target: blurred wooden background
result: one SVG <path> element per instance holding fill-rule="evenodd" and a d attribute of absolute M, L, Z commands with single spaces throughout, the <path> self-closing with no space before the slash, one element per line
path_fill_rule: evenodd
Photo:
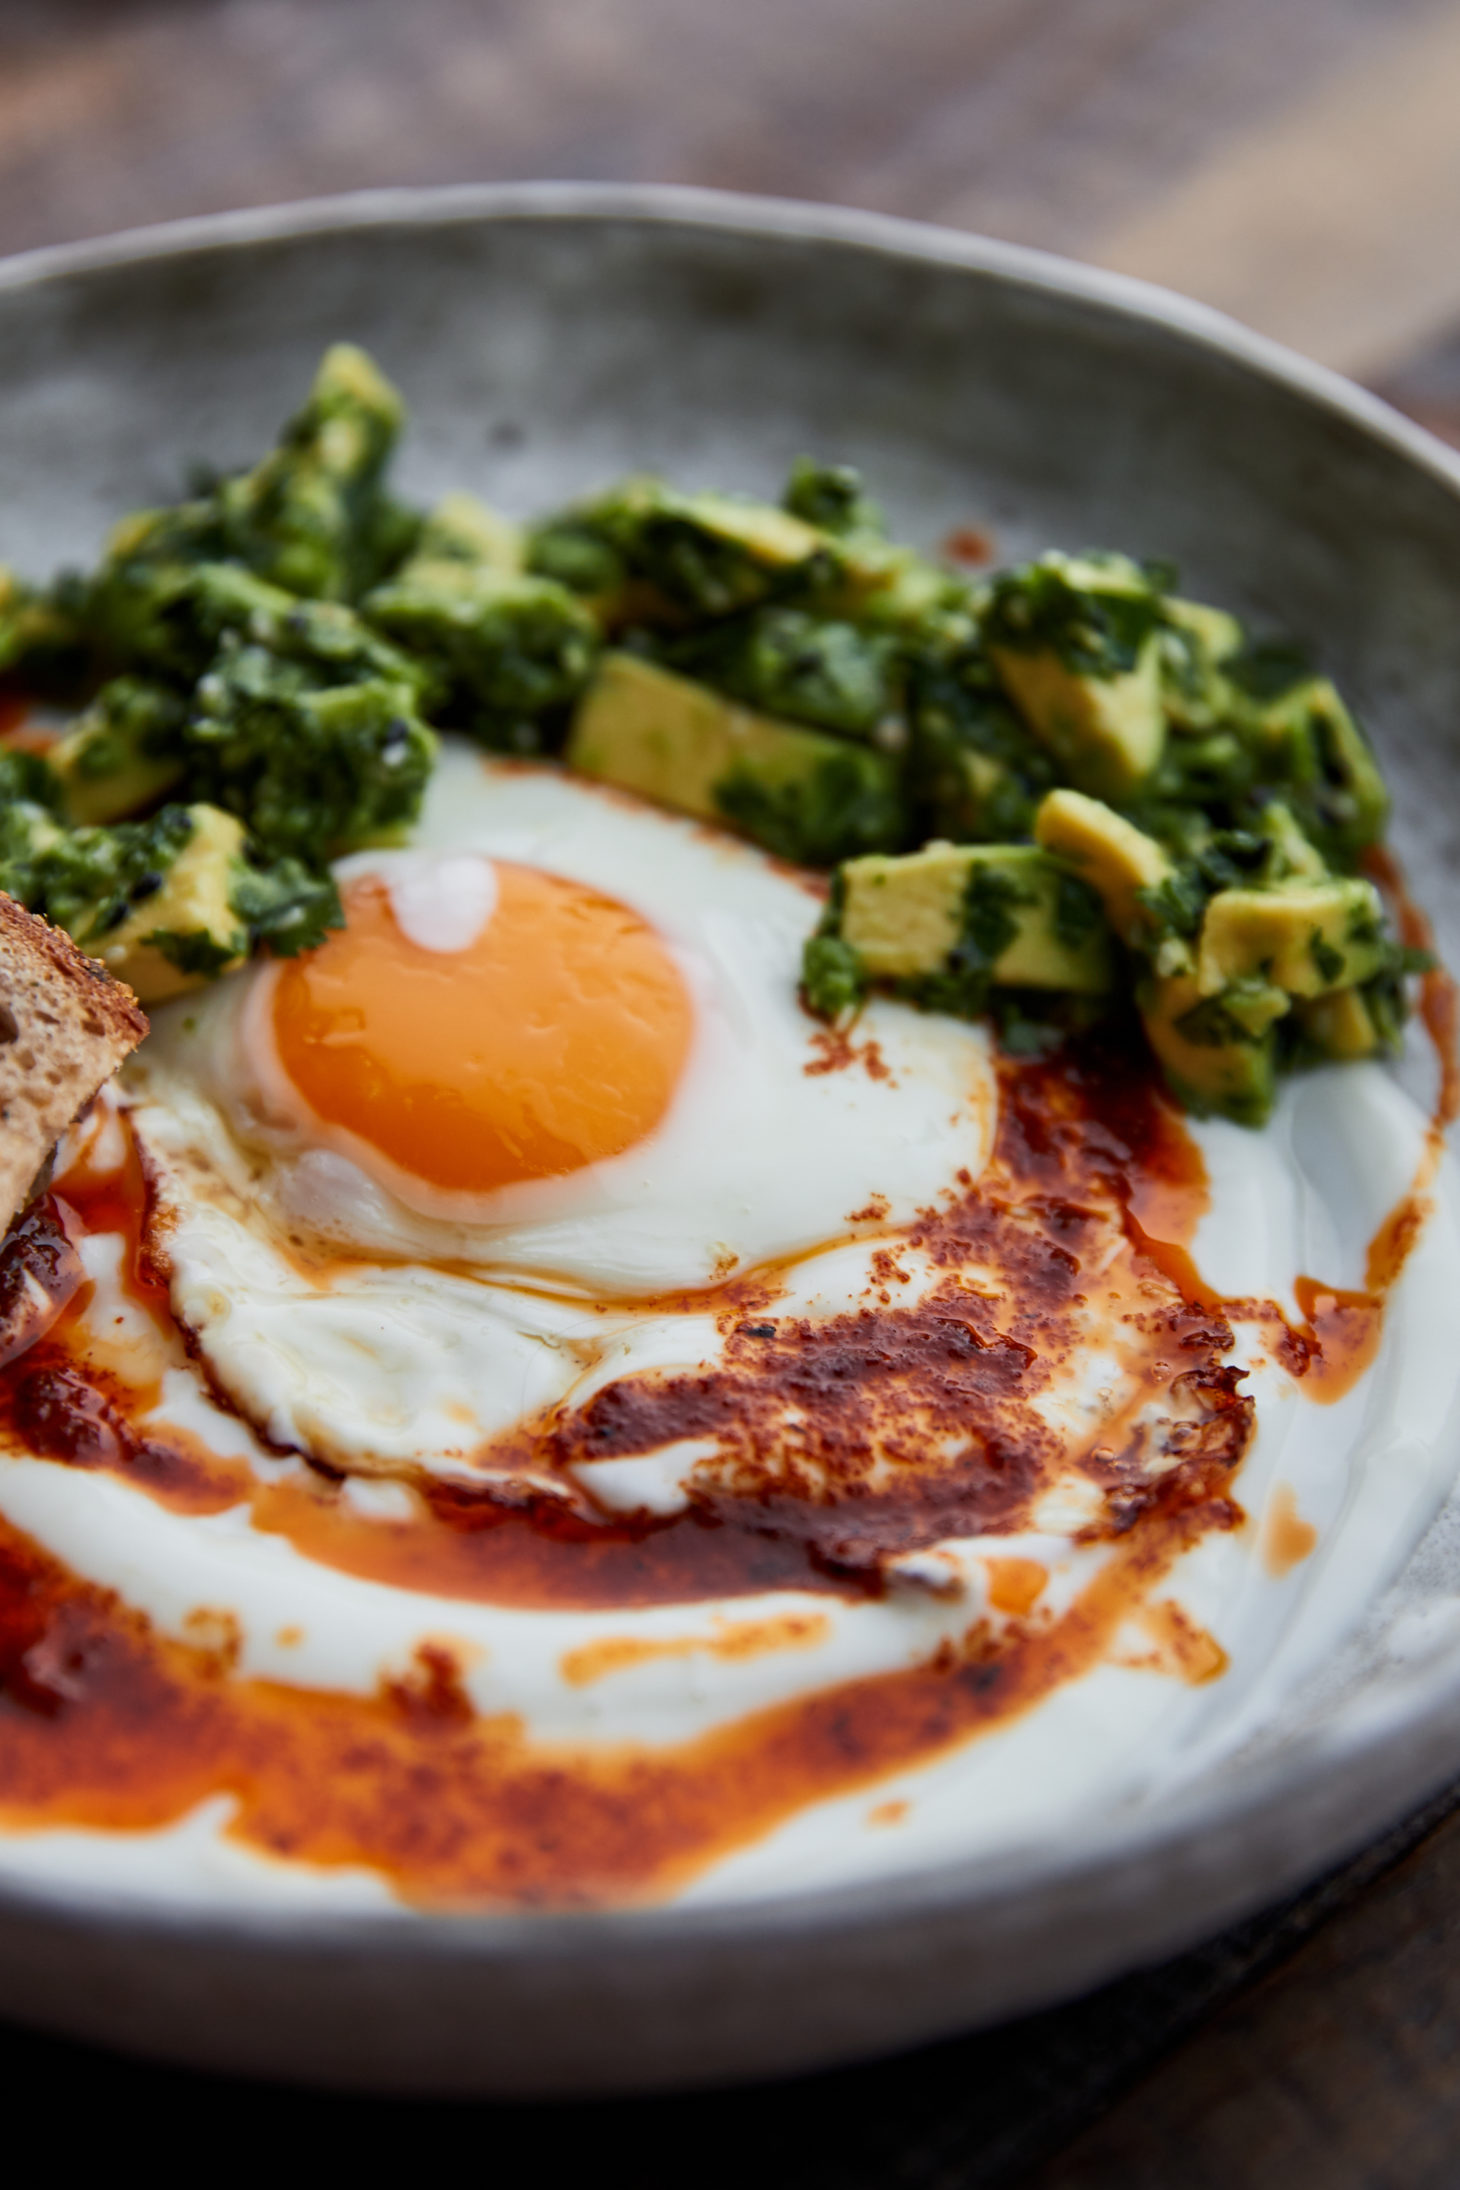
<path fill-rule="evenodd" d="M 988 231 L 1159 279 L 1200 295 L 1455 428 L 1460 413 L 1460 7 L 1450 0 L 711 0 L 39 0 L 0 0 L 0 251 L 179 215 L 375 184 L 543 176 L 678 181 L 839 201 Z"/>
<path fill-rule="evenodd" d="M 0 0 L 0 253 L 183 215 L 372 185 L 550 176 L 684 182 L 846 203 L 983 230 L 1171 283 L 1357 376 L 1460 444 L 1460 0 Z M 1275 1916 L 1062 2011 L 895 2063 L 757 2093 L 581 2110 L 459 2114 L 551 2184 L 616 2157 L 645 2186 L 682 2179 L 679 2154 L 700 2180 L 932 2190 L 1031 2183 L 1057 2190 L 1452 2190 L 1460 2176 L 1460 1814 L 1451 1801 Z M 234 2116 L 230 2087 L 115 2064 L 15 2032 L 3 2040 L 15 2086 L 42 2098 L 74 2083 L 125 2132 L 191 2101 Z M 255 2093 L 249 2117 L 271 2136 L 307 2126 L 416 2152 L 432 2109 L 385 2108 Z"/>

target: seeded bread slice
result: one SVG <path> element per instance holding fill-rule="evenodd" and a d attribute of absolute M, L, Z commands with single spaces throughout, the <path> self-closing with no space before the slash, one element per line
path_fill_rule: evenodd
<path fill-rule="evenodd" d="M 148 1023 L 130 989 L 80 952 L 66 935 L 0 892 L 0 1233 L 8 1226 L 30 1198 L 61 1134 L 146 1034 Z"/>

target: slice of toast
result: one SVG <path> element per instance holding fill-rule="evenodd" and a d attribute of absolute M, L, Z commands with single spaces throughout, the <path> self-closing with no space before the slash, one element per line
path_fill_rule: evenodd
<path fill-rule="evenodd" d="M 59 1137 L 147 1032 L 147 1021 L 130 989 L 82 954 L 65 934 L 0 892 L 0 1234 L 29 1202 Z"/>

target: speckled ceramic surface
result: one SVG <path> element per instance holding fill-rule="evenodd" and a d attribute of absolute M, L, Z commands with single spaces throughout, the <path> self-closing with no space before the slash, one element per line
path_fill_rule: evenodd
<path fill-rule="evenodd" d="M 929 542 L 970 521 L 993 529 L 1003 557 L 1048 542 L 1103 542 L 1175 557 L 1188 589 L 1312 637 L 1373 726 L 1397 792 L 1395 836 L 1452 960 L 1460 943 L 1460 462 L 1372 400 L 1191 305 L 1020 250 L 875 219 L 693 194 L 553 187 L 376 197 L 174 228 L 0 266 L 0 557 L 33 571 L 86 555 L 116 512 L 169 495 L 188 456 L 241 460 L 269 434 L 326 341 L 362 340 L 408 391 L 414 417 L 401 484 L 423 498 L 470 477 L 511 509 L 537 509 L 630 466 L 767 492 L 806 448 L 862 464 L 900 532 Z M 530 2092 L 645 2088 L 815 2065 L 906 2043 L 1040 2004 L 1177 1948 L 1275 1896 L 1376 1831 L 1460 1768 L 1460 1505 L 1454 1498 L 1339 1654 L 1236 1754 L 1173 1794 L 1128 1805 L 1079 1838 L 977 1862 L 925 1864 L 873 1883 L 610 1916 L 454 1920 L 160 1913 L 90 1892 L 0 1889 L 0 2010 L 35 2022 L 182 2060 L 377 2089 Z"/>

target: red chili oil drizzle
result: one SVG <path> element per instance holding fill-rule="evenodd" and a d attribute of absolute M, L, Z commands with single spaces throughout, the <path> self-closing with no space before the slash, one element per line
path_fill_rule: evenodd
<path fill-rule="evenodd" d="M 164 1827 L 220 1791 L 237 1801 L 229 1836 L 261 1852 L 327 1867 L 369 1864 L 422 1906 L 577 1906 L 660 1897 L 730 1850 L 762 1836 L 812 1802 L 863 1789 L 1022 1714 L 1105 1657 L 1118 1629 L 1186 1549 L 1210 1529 L 1234 1526 L 1226 1459 L 1168 1475 L 1155 1505 L 1058 1621 L 1013 1626 L 997 1644 L 982 1621 L 919 1667 L 833 1685 L 682 1744 L 579 1750 L 532 1742 L 514 1717 L 475 1717 L 445 1648 L 422 1651 L 414 1674 L 363 1698 L 236 1676 L 227 1652 L 165 1640 L 111 1594 L 80 1581 L 17 1532 L 0 1522 L 0 1820 L 14 1830 L 73 1824 L 120 1831 Z"/>
<path fill-rule="evenodd" d="M 584 1520 L 543 1502 L 515 1511 L 438 1488 L 423 1521 L 386 1525 L 349 1515 L 329 1486 L 252 1488 L 258 1525 L 279 1530 L 320 1562 L 439 1592 L 525 1603 L 634 1604 L 792 1585 L 856 1591 L 879 1586 L 878 1556 L 963 1528 L 1017 1528 L 1055 1467 L 1076 1463 L 1105 1493 L 1106 1563 L 1065 1614 L 974 1624 L 926 1665 L 823 1689 L 684 1745 L 585 1752 L 534 1744 L 516 1720 L 475 1717 L 448 1653 L 433 1645 L 412 1676 L 362 1698 L 237 1677 L 227 1652 L 163 1639 L 141 1617 L 0 1523 L 0 1819 L 17 1828 L 66 1823 L 121 1829 L 164 1825 L 219 1790 L 238 1798 L 232 1834 L 253 1847 L 325 1866 L 368 1863 L 421 1903 L 557 1905 L 659 1896 L 814 1801 L 866 1787 L 1017 1715 L 1107 1656 L 1117 1630 L 1194 1541 L 1242 1520 L 1229 1486 L 1250 1440 L 1253 1410 L 1229 1361 L 1232 1316 L 1255 1305 L 1213 1300 L 1190 1266 L 1188 1246 L 1207 1196 L 1198 1150 L 1139 1062 L 1096 1035 L 1051 1061 L 1003 1065 L 998 1141 L 988 1170 L 885 1246 L 869 1297 L 854 1313 L 812 1324 L 757 1308 L 741 1284 L 724 1312 L 722 1362 L 699 1378 L 623 1378 L 574 1417 L 552 1416 L 518 1434 L 520 1444 L 561 1464 L 711 1429 L 733 1449 L 730 1476 L 687 1515 L 656 1523 Z M 12 1436 L 77 1464 L 112 1468 L 171 1502 L 235 1497 L 216 1462 L 134 1424 L 135 1396 L 92 1374 L 74 1343 L 84 1286 L 46 1334 L 0 1376 Z M 1092 1299 L 1134 1374 L 1131 1405 L 1086 1453 L 1067 1452 L 1031 1404 L 1087 1339 Z M 142 1232 L 140 1181 L 109 1188 L 64 1180 L 87 1224 Z M 1339 1338 L 1349 1299 L 1315 1289 L 1303 1302 L 1315 1355 Z M 912 1247 L 941 1274 L 929 1292 L 900 1307 L 899 1248 Z M 756 1440 L 791 1402 L 811 1428 L 789 1460 Z M 962 1444 L 945 1469 L 909 1463 L 950 1422 Z M 1166 1403 L 1163 1468 L 1151 1472 L 1151 1400 Z M 134 1251 L 128 1282 L 156 1309 L 157 1278 Z"/>

